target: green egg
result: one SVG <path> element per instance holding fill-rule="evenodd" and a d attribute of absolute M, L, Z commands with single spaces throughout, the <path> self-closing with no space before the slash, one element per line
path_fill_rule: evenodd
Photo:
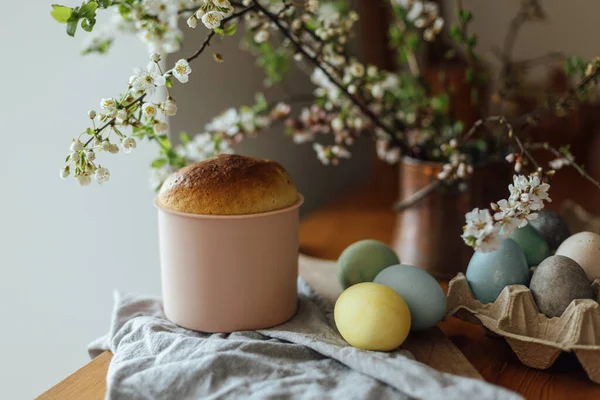
<path fill-rule="evenodd" d="M 372 282 L 379 273 L 389 266 L 399 264 L 400 260 L 394 251 L 388 245 L 376 240 L 362 240 L 352 244 L 344 250 L 338 259 L 337 263 L 338 271 L 338 279 L 344 289 L 356 284 L 364 282 Z"/>
<path fill-rule="evenodd" d="M 545 259 L 550 256 L 550 252 L 548 244 L 538 231 L 536 231 L 533 227 L 526 225 L 525 227 L 516 229 L 513 232 L 509 237 L 515 241 L 522 249 L 528 265 L 531 266 L 537 266 Z"/>

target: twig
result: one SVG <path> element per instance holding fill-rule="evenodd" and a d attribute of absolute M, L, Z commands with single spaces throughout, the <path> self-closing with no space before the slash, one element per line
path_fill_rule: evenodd
<path fill-rule="evenodd" d="M 405 52 L 409 69 L 413 77 L 419 77 L 421 74 L 421 72 L 418 61 L 415 54 L 409 46 L 405 46 Z M 406 25 L 403 20 L 399 19 L 396 21 L 396 25 L 400 31 L 406 30 Z"/>
<path fill-rule="evenodd" d="M 506 117 L 502 116 L 494 116 L 480 119 L 473 124 L 473 125 L 465 135 L 465 140 L 475 133 L 478 128 L 488 123 L 492 122 L 507 123 L 514 129 L 518 129 L 525 125 L 531 125 L 534 121 L 538 120 L 541 116 L 557 106 L 562 106 L 568 103 L 592 82 L 597 79 L 600 74 L 598 67 L 594 67 L 594 69 L 582 80 L 575 86 L 570 89 L 567 93 L 552 103 L 543 105 L 537 108 L 533 111 L 522 115 L 510 123 Z"/>
<path fill-rule="evenodd" d="M 387 126 L 362 102 L 358 100 L 348 92 L 345 86 L 332 76 L 326 68 L 324 68 L 316 57 L 310 55 L 304 48 L 285 27 L 281 24 L 280 20 L 260 4 L 258 0 L 254 0 L 254 4 L 257 8 L 260 11 L 271 20 L 273 24 L 277 27 L 284 36 L 290 40 L 290 41 L 302 55 L 318 67 L 331 82 L 369 118 L 374 124 L 388 134 L 393 141 L 396 138 L 395 133 Z M 410 148 L 404 143 L 400 141 L 394 141 L 406 155 L 411 154 Z"/>
<path fill-rule="evenodd" d="M 215 30 L 211 30 L 210 34 L 206 37 L 200 48 L 191 56 L 187 58 L 187 61 L 190 62 L 194 60 L 200 56 L 205 49 L 209 46 L 211 41 L 215 34 Z M 254 6 L 250 6 L 226 18 L 221 21 L 221 26 L 223 26 L 227 23 L 242 16 L 248 12 L 254 9 Z"/>
<path fill-rule="evenodd" d="M 551 146 L 547 143 L 532 143 L 524 145 L 529 149 L 534 150 L 543 149 L 548 151 L 554 155 L 558 158 L 563 158 L 566 156 L 557 149 Z M 574 162 L 574 160 L 570 160 L 568 165 L 574 168 L 582 177 L 586 179 L 600 189 L 600 182 L 589 175 L 581 166 Z"/>
<path fill-rule="evenodd" d="M 463 35 L 464 41 L 468 40 L 468 25 L 460 15 L 461 15 L 464 10 L 463 4 L 463 0 L 456 0 L 456 4 L 457 12 L 459 15 L 459 27 Z M 466 55 L 468 63 L 472 66 L 474 66 L 475 62 L 472 51 L 468 46 L 464 46 L 466 51 Z"/>
<path fill-rule="evenodd" d="M 437 179 L 419 190 L 411 195 L 406 199 L 396 202 L 393 207 L 393 210 L 397 212 L 403 211 L 403 210 L 412 206 L 424 198 L 437 189 L 441 186 L 442 182 L 441 180 Z"/>

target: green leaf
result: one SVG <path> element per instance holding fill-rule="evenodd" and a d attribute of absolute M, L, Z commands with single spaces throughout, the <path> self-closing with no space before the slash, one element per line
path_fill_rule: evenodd
<path fill-rule="evenodd" d="M 72 8 L 56 4 L 52 5 L 53 10 L 51 11 L 51 15 L 54 19 L 60 23 L 67 23 L 72 14 L 73 10 Z"/>
<path fill-rule="evenodd" d="M 456 41 L 461 42 L 463 39 L 463 35 L 462 31 L 460 27 L 456 25 L 452 25 L 449 30 L 449 34 L 452 39 Z"/>
<path fill-rule="evenodd" d="M 473 104 L 477 104 L 479 101 L 479 91 L 476 89 L 478 88 L 472 88 L 471 91 L 471 103 Z"/>
<path fill-rule="evenodd" d="M 231 36 L 235 34 L 237 29 L 237 25 L 235 24 L 230 24 L 225 28 L 224 33 L 227 36 Z"/>
<path fill-rule="evenodd" d="M 123 3 L 120 3 L 118 7 L 119 12 L 123 18 L 127 18 L 131 11 L 131 9 L 127 4 Z"/>
<path fill-rule="evenodd" d="M 454 133 L 458 135 L 458 134 L 462 133 L 465 127 L 464 123 L 461 121 L 455 121 L 453 127 L 453 129 Z"/>
<path fill-rule="evenodd" d="M 171 88 L 173 87 L 173 83 L 172 76 L 168 76 L 167 78 L 166 76 L 166 81 L 165 85 L 167 88 Z"/>
<path fill-rule="evenodd" d="M 225 35 L 225 31 L 221 28 L 216 28 L 215 27 L 214 32 L 217 34 L 222 37 L 226 36 Z"/>
<path fill-rule="evenodd" d="M 82 28 L 83 29 L 88 32 L 91 32 L 96 22 L 96 21 L 95 17 L 94 19 L 84 19 L 81 24 Z"/>
<path fill-rule="evenodd" d="M 95 18 L 96 14 L 96 10 L 98 7 L 98 3 L 95 1 L 91 1 L 89 2 L 84 4 L 80 7 L 79 12 L 80 17 L 83 18 L 91 19 Z"/>
<path fill-rule="evenodd" d="M 154 168 L 159 168 L 165 165 L 166 165 L 168 160 L 163 158 L 157 158 L 159 159 L 155 159 L 151 164 L 151 167 Z"/>
<path fill-rule="evenodd" d="M 74 37 L 76 30 L 78 25 L 79 19 L 75 17 L 74 19 L 73 16 L 68 20 L 66 30 L 68 35 L 72 37 Z"/>
<path fill-rule="evenodd" d="M 161 146 L 162 147 L 167 150 L 171 150 L 172 149 L 172 145 L 170 141 L 167 136 L 168 135 L 160 135 L 158 138 L 159 142 Z"/>
<path fill-rule="evenodd" d="M 180 135 L 180 139 L 182 144 L 185 145 L 191 142 L 191 139 L 188 133 L 186 132 L 181 132 Z"/>
<path fill-rule="evenodd" d="M 444 57 L 447 59 L 453 59 L 456 55 L 456 49 L 449 49 L 449 50 L 445 52 Z"/>
<path fill-rule="evenodd" d="M 259 113 L 267 110 L 268 106 L 268 103 L 264 94 L 259 92 L 255 96 L 255 104 L 253 108 L 253 109 L 255 113 Z"/>
<path fill-rule="evenodd" d="M 475 71 L 471 68 L 467 68 L 465 72 L 465 81 L 469 83 L 472 83 L 474 80 L 475 75 Z"/>
<path fill-rule="evenodd" d="M 457 12 L 457 14 L 460 20 L 461 20 L 465 23 L 469 23 L 472 20 L 473 16 L 471 11 L 470 10 L 460 9 Z"/>

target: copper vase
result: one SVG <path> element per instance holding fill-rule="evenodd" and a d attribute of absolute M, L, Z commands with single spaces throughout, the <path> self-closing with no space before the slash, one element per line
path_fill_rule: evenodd
<path fill-rule="evenodd" d="M 443 186 L 435 190 L 413 205 L 398 213 L 393 240 L 393 246 L 399 256 L 402 263 L 411 264 L 424 269 L 438 279 L 450 279 L 460 272 L 464 272 L 472 253 L 472 249 L 465 245 L 461 237 L 466 213 L 475 207 L 488 208 L 491 201 L 496 201 L 507 196 L 507 188 L 510 172 L 506 164 L 499 163 L 477 168 L 466 187 L 459 188 L 456 184 L 450 187 Z M 442 169 L 443 163 L 421 161 L 406 157 L 400 164 L 400 199 L 405 199 L 437 179 L 437 175 Z"/>

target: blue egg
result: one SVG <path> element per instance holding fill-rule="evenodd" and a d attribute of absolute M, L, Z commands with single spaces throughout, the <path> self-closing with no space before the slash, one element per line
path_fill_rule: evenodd
<path fill-rule="evenodd" d="M 446 309 L 446 297 L 444 292 L 434 277 L 422 269 L 411 265 L 400 264 L 388 267 L 380 272 L 375 278 L 374 282 L 382 284 L 392 288 L 404 299 L 408 306 L 411 314 L 411 331 L 420 331 L 428 329 L 436 325 L 444 316 Z"/>
<path fill-rule="evenodd" d="M 529 280 L 529 268 L 524 253 L 518 244 L 513 239 L 505 239 L 501 241 L 501 248 L 497 251 L 485 253 L 475 252 L 468 265 L 466 273 L 466 277 L 472 292 L 477 299 L 483 303 L 490 303 L 495 301 L 505 286 L 513 284 L 527 285 Z"/>

